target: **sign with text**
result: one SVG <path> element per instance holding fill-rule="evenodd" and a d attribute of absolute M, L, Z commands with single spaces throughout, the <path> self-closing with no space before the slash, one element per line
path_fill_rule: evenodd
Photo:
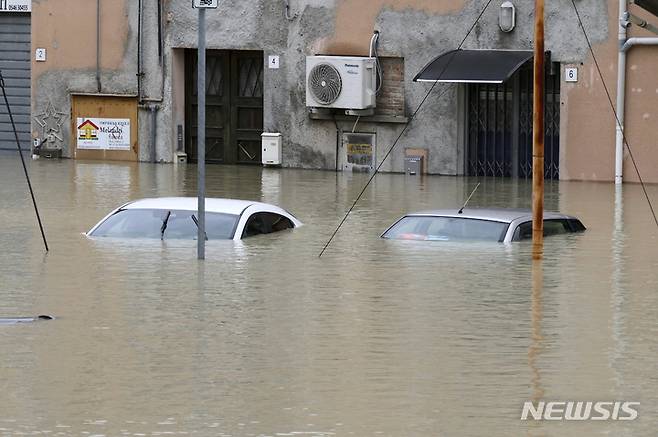
<path fill-rule="evenodd" d="M 193 7 L 196 8 L 217 8 L 218 6 L 219 0 L 193 0 Z"/>
<path fill-rule="evenodd" d="M 32 0 L 0 0 L 0 12 L 32 12 Z"/>
<path fill-rule="evenodd" d="M 130 150 L 130 119 L 81 118 L 77 118 L 77 149 L 102 150 Z"/>

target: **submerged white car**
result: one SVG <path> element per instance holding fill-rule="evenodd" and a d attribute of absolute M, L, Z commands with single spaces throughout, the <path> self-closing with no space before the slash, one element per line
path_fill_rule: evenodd
<path fill-rule="evenodd" d="M 92 237 L 167 239 L 196 239 L 198 234 L 197 197 L 169 197 L 144 199 L 127 203 L 114 210 L 88 231 L 85 235 Z M 239 240 L 246 237 L 276 232 L 298 227 L 303 224 L 290 213 L 279 207 L 264 203 L 243 200 L 206 198 L 205 232 L 207 240 Z"/>
<path fill-rule="evenodd" d="M 408 214 L 401 218 L 382 234 L 382 238 L 391 239 L 437 241 L 462 241 L 466 240 L 489 241 L 508 243 L 532 238 L 532 211 L 528 210 L 506 209 L 477 209 L 449 210 L 435 210 Z M 544 222 L 544 236 L 581 232 L 587 229 L 578 218 L 560 213 L 546 211 L 543 216 Z"/>

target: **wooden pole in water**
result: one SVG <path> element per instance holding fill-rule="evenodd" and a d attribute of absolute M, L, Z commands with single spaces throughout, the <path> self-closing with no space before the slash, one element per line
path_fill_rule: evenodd
<path fill-rule="evenodd" d="M 533 134 L 533 242 L 532 256 L 535 261 L 543 258 L 543 221 L 544 199 L 544 76 L 545 72 L 544 37 L 544 0 L 535 0 L 535 31 L 534 64 Z"/>

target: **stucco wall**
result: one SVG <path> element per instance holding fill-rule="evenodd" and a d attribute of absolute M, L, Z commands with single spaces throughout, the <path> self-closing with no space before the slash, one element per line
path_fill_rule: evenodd
<path fill-rule="evenodd" d="M 579 68 L 579 82 L 574 84 L 562 83 L 562 146 L 561 178 L 576 180 L 615 180 L 615 134 L 616 120 L 591 55 L 587 52 L 584 57 L 567 58 L 566 61 Z M 627 139 L 635 156 L 640 173 L 646 182 L 658 183 L 658 139 L 656 135 L 658 99 L 658 47 L 637 47 L 630 50 L 627 62 L 626 108 L 625 126 Z M 605 83 L 613 103 L 616 103 L 617 83 L 618 44 L 617 37 L 618 21 L 617 17 L 618 1 L 610 1 L 608 19 L 609 38 L 593 44 L 595 55 L 603 74 Z M 639 180 L 629 156 L 628 149 L 624 150 L 624 181 L 635 182 Z M 634 5 L 629 5 L 632 13 L 654 22 L 658 20 Z M 651 33 L 631 26 L 628 37 L 651 37 Z M 585 19 L 585 25 L 589 30 L 593 25 L 586 15 L 581 12 Z M 573 34 L 574 38 L 585 40 L 581 32 Z"/>
<path fill-rule="evenodd" d="M 291 0 L 293 20 L 284 18 L 283 1 L 270 0 L 226 1 L 207 13 L 207 44 L 209 49 L 263 50 L 265 56 L 280 55 L 281 69 L 264 71 L 264 130 L 284 133 L 284 164 L 288 166 L 331 169 L 335 167 L 336 127 L 333 122 L 310 120 L 305 105 L 305 56 L 315 54 L 366 55 L 372 30 L 380 30 L 380 55 L 404 57 L 407 114 L 411 115 L 431 85 L 411 82 L 414 75 L 435 56 L 458 46 L 486 0 Z M 607 101 L 569 1 L 547 2 L 547 49 L 552 50 L 553 60 L 579 66 L 581 80 L 575 84 L 562 83 L 561 170 L 564 179 L 612 180 L 614 165 L 614 119 L 606 111 Z M 67 109 L 69 92 L 95 92 L 95 2 L 88 0 L 35 0 L 33 16 L 33 46 L 52 47 L 47 64 L 34 65 L 34 112 L 39 112 L 49 100 L 58 108 Z M 165 0 L 166 30 L 164 66 L 158 64 L 157 45 L 156 0 L 144 0 L 145 96 L 158 101 L 157 158 L 171 162 L 176 144 L 176 125 L 181 120 L 181 60 L 173 55 L 174 49 L 197 47 L 197 17 L 188 0 Z M 455 175 L 463 167 L 459 141 L 458 92 L 455 86 L 438 84 L 382 170 L 402 171 L 404 147 L 429 147 L 429 172 Z M 101 0 L 103 15 L 102 74 L 103 92 L 136 94 L 136 46 L 137 0 Z M 654 84 L 657 48 L 634 49 L 629 58 L 628 129 L 631 144 L 638 142 L 636 154 L 646 163 L 645 178 L 658 182 L 655 145 L 652 141 L 658 85 Z M 510 35 L 500 31 L 497 26 L 499 2 L 493 2 L 464 44 L 464 48 L 532 49 L 534 0 L 514 0 L 517 10 L 517 27 Z M 614 99 L 616 76 L 617 1 L 583 0 L 577 2 Z M 377 133 L 379 160 L 402 129 L 402 125 L 360 123 L 357 130 Z M 141 159 L 149 159 L 151 120 L 145 110 L 140 110 Z M 340 127 L 348 131 L 353 123 L 343 122 Z M 164 92 L 161 96 L 161 73 L 164 72 Z"/>
<path fill-rule="evenodd" d="M 627 61 L 628 68 L 627 75 L 626 108 L 626 135 L 636 161 L 640 173 L 646 182 L 658 183 L 658 47 L 634 47 L 629 53 Z M 624 166 L 624 180 L 638 182 L 638 177 L 630 159 L 628 150 L 626 148 Z"/>
<path fill-rule="evenodd" d="M 32 129 L 34 138 L 43 138 L 44 131 L 37 119 L 53 129 L 60 129 L 54 144 L 63 148 L 65 156 L 69 156 L 71 139 L 70 118 L 72 93 L 97 93 L 96 66 L 96 2 L 75 0 L 33 0 L 32 23 L 32 51 L 38 47 L 47 49 L 47 62 L 32 62 Z M 125 0 L 101 0 L 102 21 L 101 34 L 100 57 L 102 93 L 135 95 L 136 71 L 131 54 L 136 52 L 131 36 L 133 32 L 131 22 L 136 22 L 136 3 Z"/>
<path fill-rule="evenodd" d="M 333 168 L 335 164 L 336 130 L 334 123 L 309 119 L 305 105 L 305 56 L 314 54 L 367 55 L 369 41 L 374 29 L 380 30 L 380 55 L 404 57 L 407 114 L 411 115 L 432 84 L 412 83 L 412 77 L 433 57 L 458 46 L 486 2 L 472 0 L 456 1 L 378 0 L 363 2 L 352 0 L 316 1 L 301 0 L 291 2 L 295 19 L 288 21 L 283 16 L 283 2 L 261 1 L 228 4 L 208 13 L 208 48 L 235 49 L 261 49 L 266 55 L 275 54 L 281 56 L 281 70 L 265 70 L 265 129 L 284 133 L 284 165 L 319 168 Z M 429 149 L 429 169 L 430 173 L 455 174 L 463 167 L 458 138 L 459 129 L 456 87 L 442 84 L 437 86 L 382 170 L 403 171 L 404 147 L 423 147 Z M 534 0 L 515 1 L 517 8 L 517 29 L 509 35 L 498 30 L 498 4 L 493 3 L 464 44 L 464 48 L 532 48 Z M 585 59 L 587 52 L 585 41 L 575 41 L 569 27 L 576 25 L 565 20 L 559 10 L 565 6 L 549 2 L 547 10 L 547 48 L 554 51 L 553 60 Z M 183 0 L 173 0 L 168 4 L 173 17 L 168 29 L 168 47 L 196 47 L 196 15 Z M 605 3 L 590 0 L 579 3 L 583 13 L 592 19 L 591 39 L 595 44 L 608 39 L 607 19 L 608 11 Z M 357 130 L 377 133 L 378 153 L 380 160 L 401 130 L 401 125 L 371 124 L 361 123 Z M 341 129 L 350 129 L 349 123 L 343 123 Z"/>

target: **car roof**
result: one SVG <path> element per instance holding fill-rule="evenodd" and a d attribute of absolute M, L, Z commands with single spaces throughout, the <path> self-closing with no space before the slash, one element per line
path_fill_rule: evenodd
<path fill-rule="evenodd" d="M 197 197 L 164 197 L 160 198 L 149 198 L 137 200 L 124 205 L 121 209 L 159 209 L 172 210 L 197 211 L 198 203 Z M 276 206 L 260 202 L 244 200 L 219 198 L 206 198 L 205 205 L 206 211 L 212 213 L 221 213 L 239 215 L 248 207 L 254 205 L 262 207 L 264 210 L 277 211 L 284 211 Z"/>
<path fill-rule="evenodd" d="M 407 216 L 431 216 L 454 217 L 469 219 L 477 219 L 510 223 L 515 220 L 532 220 L 532 211 L 528 209 L 487 208 L 465 208 L 460 215 L 458 207 L 453 209 L 442 209 L 416 212 L 407 214 Z M 574 217 L 556 212 L 544 211 L 543 219 L 573 219 Z"/>

